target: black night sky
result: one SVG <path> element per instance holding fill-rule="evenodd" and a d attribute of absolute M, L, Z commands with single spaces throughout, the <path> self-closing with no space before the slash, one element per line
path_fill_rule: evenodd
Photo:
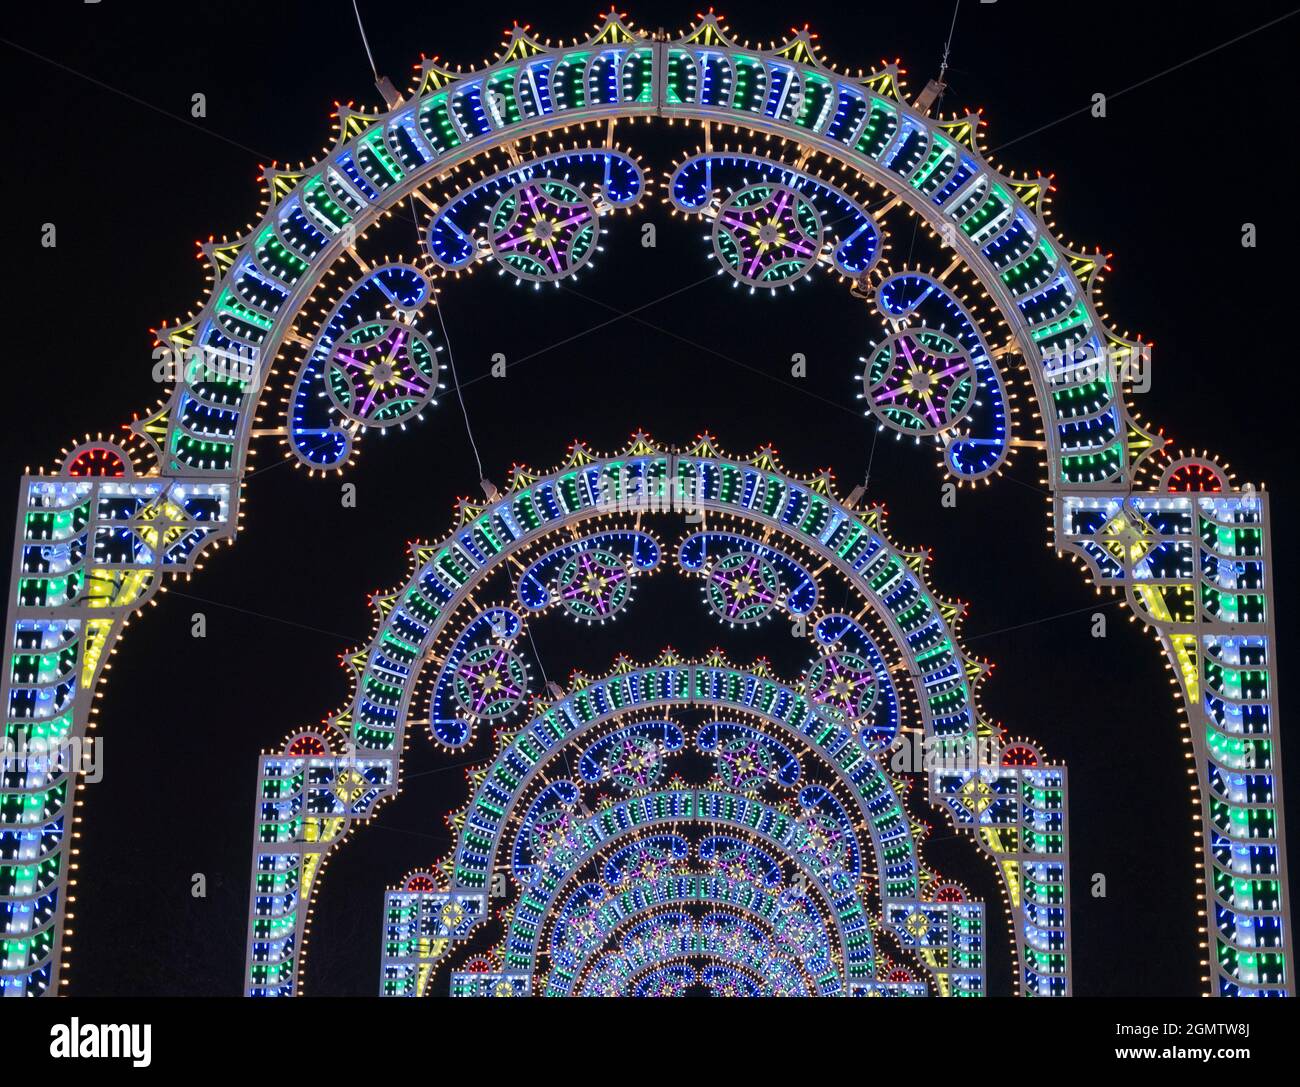
<path fill-rule="evenodd" d="M 525 291 L 490 273 L 459 279 L 444 290 L 444 315 L 485 472 L 501 485 L 513 463 L 553 467 L 574 439 L 612 451 L 639 427 L 676 444 L 707 430 L 732 454 L 772 442 L 795 474 L 831 465 L 845 493 L 872 467 L 868 495 L 888 506 L 894 540 L 933 548 L 932 585 L 969 603 L 965 644 L 997 665 L 982 694 L 986 712 L 1070 767 L 1075 981 L 1079 995 L 1196 995 L 1195 855 L 1182 735 L 1159 649 L 1109 598 L 1110 637 L 1089 637 L 1095 591 L 1045 545 L 1048 506 L 1037 455 L 1023 450 L 993 486 L 961 490 L 957 510 L 943 509 L 933 451 L 880 438 L 854 398 L 859 358 L 875 328 L 868 310 L 828 277 L 788 298 L 750 297 L 715 278 L 697 227 L 670 218 L 655 191 L 640 219 L 614 218 L 597 271 L 567 290 Z M 1114 252 L 1105 298 L 1113 323 L 1154 340 L 1154 387 L 1136 406 L 1183 448 L 1209 448 L 1272 493 L 1277 608 L 1284 618 L 1300 610 L 1288 541 L 1299 529 L 1288 369 L 1297 227 L 1289 196 L 1300 17 L 1194 59 L 1286 12 L 1286 5 L 1244 2 L 1185 19 L 1170 4 L 1097 1 L 1085 5 L 962 2 L 944 108 L 983 107 L 989 145 L 1002 165 L 1055 174 L 1054 218 L 1063 237 Z M 149 329 L 196 306 L 203 282 L 194 239 L 239 232 L 255 215 L 259 164 L 313 159 L 327 140 L 334 101 L 378 101 L 350 3 L 90 4 L 51 1 L 6 15 L 0 65 L 10 133 L 4 185 L 6 281 L 0 307 L 9 346 L 0 452 L 0 507 L 12 511 L 23 466 L 53 465 L 65 443 L 117 426 L 155 403 Z M 367 439 L 353 473 L 359 508 L 342 509 L 337 477 L 310 479 L 265 441 L 253 460 L 238 548 L 216 551 L 198 578 L 161 598 L 123 639 L 100 710 L 105 779 L 88 787 L 70 975 L 73 995 L 236 995 L 241 988 L 257 753 L 340 706 L 348 688 L 336 657 L 369 636 L 368 594 L 406 576 L 405 541 L 445 534 L 457 496 L 477 493 L 478 470 L 452 393 L 412 431 Z M 410 785 L 331 862 L 315 914 L 306 991 L 366 995 L 376 992 L 382 888 L 447 850 L 443 813 L 464 802 L 464 771 L 415 737 L 405 759 Z M 748 636 L 703 621 L 696 586 L 657 577 L 622 624 L 588 631 L 551 616 L 535 630 L 542 665 L 562 683 L 573 667 L 604 672 L 620 650 L 645 659 L 669 644 L 692 656 L 721 643 L 738 662 L 765 654 L 789 674 L 805 657 L 779 625 Z M 817 2 L 724 7 L 736 36 L 766 42 L 808 22 L 831 59 L 854 67 L 900 56 L 913 94 L 936 73 L 952 14 L 952 1 L 836 4 Z M 492 53 L 513 17 L 551 38 L 586 36 L 594 4 L 400 4 L 369 0 L 360 4 L 378 67 L 401 87 L 422 52 L 469 65 Z M 996 902 L 993 871 L 962 841 L 938 834 L 926 856 Z M 620 129 L 657 178 L 698 134 L 641 125 Z M 694 5 L 661 3 L 625 9 L 637 26 L 679 28 L 693 20 Z M 994 906 L 991 989 L 1008 992 L 1006 944 Z M 1299 796 L 1300 746 L 1284 736 L 1288 795 Z M 487 376 L 496 351 L 513 363 L 505 381 Z M 188 636 L 193 611 L 207 613 L 207 641 Z M 658 247 L 639 245 L 640 221 L 658 224 Z M 1087 112 L 1095 91 L 1110 95 L 1105 120 Z M 191 898 L 192 873 L 208 875 L 209 897 Z M 207 95 L 207 118 L 190 121 L 193 93 Z M 808 378 L 790 379 L 793 353 L 807 355 Z M 1108 898 L 1089 897 L 1089 878 L 1107 875 Z M 1258 248 L 1241 247 L 1242 223 L 1258 225 Z M 57 224 L 57 248 L 40 247 L 44 222 Z M 1280 656 L 1294 651 L 1286 623 Z"/>

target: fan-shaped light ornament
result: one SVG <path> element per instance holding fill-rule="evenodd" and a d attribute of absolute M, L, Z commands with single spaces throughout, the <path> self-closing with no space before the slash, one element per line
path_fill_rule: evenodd
<path fill-rule="evenodd" d="M 1210 460 L 1191 457 L 1177 459 L 1165 469 L 1160 482 L 1162 489 L 1170 493 L 1220 493 L 1229 487 L 1228 475 L 1221 466 Z"/>
<path fill-rule="evenodd" d="M 65 458 L 63 469 L 68 475 L 75 478 L 100 477 L 122 478 L 128 474 L 130 460 L 124 450 L 113 444 L 101 442 L 83 444 L 75 449 Z"/>

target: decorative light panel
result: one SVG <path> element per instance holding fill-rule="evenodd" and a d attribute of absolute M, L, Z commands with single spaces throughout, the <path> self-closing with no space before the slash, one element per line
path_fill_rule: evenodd
<path fill-rule="evenodd" d="M 335 141 L 315 163 L 264 172 L 266 207 L 247 232 L 202 246 L 213 282 L 196 312 L 159 330 L 159 346 L 186 360 L 166 400 L 109 437 L 87 438 L 21 483 L 1 694 L 10 742 L 76 740 L 91 725 L 93 699 L 122 627 L 176 575 L 193 573 L 216 540 L 233 541 L 253 444 L 272 441 L 308 472 L 345 471 L 367 437 L 436 422 L 444 349 L 438 296 L 484 265 L 534 288 L 596 273 L 612 213 L 645 207 L 651 181 L 628 145 L 637 118 L 671 122 L 685 138 L 660 197 L 699 234 L 722 279 L 791 307 L 821 268 L 874 329 L 843 373 L 876 426 L 933 447 L 952 481 L 991 483 L 1018 449 L 1044 458 L 1054 547 L 1123 598 L 1164 649 L 1189 726 L 1209 993 L 1229 995 L 1294 993 L 1280 785 L 1268 494 L 1238 484 L 1217 457 L 1175 449 L 1126 405 L 1125 385 L 1148 348 L 1107 325 L 1099 306 L 1105 256 L 1061 242 L 1049 218 L 1049 179 L 1000 170 L 982 147 L 979 114 L 931 116 L 932 93 L 909 98 L 897 64 L 850 76 L 823 61 L 807 31 L 765 48 L 739 44 L 712 14 L 678 35 L 644 32 L 611 12 L 583 44 L 548 44 L 516 26 L 494 61 L 455 73 L 427 60 L 385 111 L 338 110 Z M 413 547 L 414 576 L 400 593 L 380 599 L 376 638 L 349 659 L 357 689 L 325 729 L 298 732 L 261 764 L 246 988 L 260 994 L 298 992 L 309 908 L 325 858 L 401 784 L 399 753 L 412 712 L 442 747 L 474 752 L 515 782 L 482 828 L 474 792 L 457 849 L 393 890 L 385 911 L 384 991 L 501 995 L 532 992 L 959 993 L 984 991 L 990 911 L 925 865 L 923 818 L 888 767 L 888 753 L 913 729 L 956 757 L 999 735 L 974 701 L 983 667 L 958 646 L 958 611 L 924 586 L 924 559 L 889 544 L 878 512 L 780 470 L 770 452 L 730 459 L 707 443 L 675 450 L 638 437 L 618 458 L 578 450 L 557 472 L 516 476 L 437 545 Z M 1064 773 L 1025 740 L 992 762 L 924 774 L 926 799 L 998 864 L 1021 993 L 1065 994 L 1070 984 Z M 805 621 L 810 666 L 798 677 L 717 658 L 616 663 L 608 676 L 539 689 L 519 637 L 552 610 L 607 633 L 635 612 L 638 582 L 668 572 L 693 579 L 726 638 L 744 639 L 769 620 Z M 37 995 L 58 990 L 69 918 L 74 775 L 7 767 L 0 795 L 0 899 L 6 922 L 0 981 L 7 992 Z M 631 498 L 672 514 L 672 483 L 703 505 L 707 518 L 679 538 L 617 504 Z M 824 590 L 831 576 L 857 593 L 858 609 L 833 611 Z M 502 901 L 489 903 L 498 866 L 508 879 Z M 906 230 L 928 256 L 889 242 Z M 572 771 L 552 761 L 572 744 Z"/>

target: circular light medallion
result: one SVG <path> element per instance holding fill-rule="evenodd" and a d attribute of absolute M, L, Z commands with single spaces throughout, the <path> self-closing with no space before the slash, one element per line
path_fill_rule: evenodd
<path fill-rule="evenodd" d="M 556 281 L 574 274 L 589 262 L 598 242 L 600 229 L 597 209 L 591 197 L 569 182 L 553 178 L 538 178 L 515 185 L 499 198 L 489 215 L 490 244 L 493 256 L 507 270 L 521 279 L 539 283 Z"/>
<path fill-rule="evenodd" d="M 774 288 L 792 283 L 806 275 L 817 262 L 822 247 L 824 232 L 821 216 L 811 201 L 795 190 L 783 185 L 761 183 L 740 188 L 723 202 L 713 223 L 712 240 L 715 253 L 728 272 L 739 281 L 754 287 Z"/>
<path fill-rule="evenodd" d="M 326 389 L 331 402 L 346 417 L 367 427 L 383 428 L 402 423 L 419 412 L 429 402 L 437 388 L 439 367 L 434 350 L 427 339 L 411 326 L 395 320 L 376 320 L 357 326 L 345 334 L 331 351 L 326 369 L 327 376 Z"/>
<path fill-rule="evenodd" d="M 754 795 L 774 777 L 773 760 L 770 749 L 756 738 L 742 736 L 731 740 L 719 747 L 715 757 L 715 769 L 728 789 L 742 795 Z"/>
<path fill-rule="evenodd" d="M 658 744 L 645 737 L 625 736 L 612 745 L 601 764 L 602 775 L 622 791 L 631 792 L 654 787 L 662 778 L 664 771 L 663 754 Z"/>
<path fill-rule="evenodd" d="M 710 609 L 723 622 L 739 625 L 750 624 L 760 621 L 771 614 L 780 593 L 780 582 L 775 568 L 762 556 L 750 552 L 738 551 L 726 555 L 714 563 L 709 571 L 706 593 Z"/>
<path fill-rule="evenodd" d="M 588 622 L 601 621 L 612 617 L 624 607 L 630 595 L 631 581 L 623 562 L 618 556 L 603 550 L 582 551 L 569 559 L 561 570 L 557 583 L 557 593 L 566 612 L 576 619 Z"/>
<path fill-rule="evenodd" d="M 874 706 L 877 694 L 876 676 L 867 661 L 856 654 L 844 651 L 837 651 L 822 656 L 810 668 L 806 677 L 806 691 L 815 713 L 828 720 L 858 722 L 864 719 Z"/>
<path fill-rule="evenodd" d="M 481 718 L 493 719 L 505 716 L 521 704 L 527 690 L 526 667 L 518 656 L 503 646 L 491 644 L 477 647 L 466 654 L 456 670 L 453 688 L 455 698 L 465 712 Z"/>
<path fill-rule="evenodd" d="M 891 335 L 877 348 L 868 361 L 864 377 L 865 395 L 871 410 L 885 425 L 899 432 L 917 436 L 932 436 L 951 429 L 967 415 L 973 402 L 976 388 L 974 368 L 969 354 L 950 336 L 930 328 L 906 329 Z"/>

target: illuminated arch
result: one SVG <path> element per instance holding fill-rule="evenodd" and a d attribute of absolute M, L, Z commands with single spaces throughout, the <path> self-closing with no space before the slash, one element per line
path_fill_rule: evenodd
<path fill-rule="evenodd" d="M 474 917 L 486 916 L 485 886 L 501 859 L 499 834 L 539 771 L 563 744 L 573 780 L 556 788 L 574 797 L 601 760 L 580 747 L 588 733 L 635 712 L 656 721 L 673 710 L 708 705 L 729 721 L 761 723 L 781 749 L 772 765 L 786 765 L 793 745 L 820 759 L 839 783 L 875 858 L 880 910 L 887 926 L 913 915 L 929 881 L 883 763 L 904 748 L 911 729 L 957 763 L 926 774 L 930 800 L 987 852 L 1004 881 L 1019 991 L 1062 993 L 1069 981 L 1064 772 L 1060 767 L 988 764 L 980 747 L 1000 742 L 1001 732 L 978 711 L 977 688 L 987 668 L 959 647 L 960 606 L 940 598 L 925 582 L 926 553 L 901 551 L 886 537 L 880 508 L 857 511 L 837 498 L 827 473 L 802 480 L 783 471 L 770 448 L 745 459 L 722 456 L 707 438 L 678 453 L 637 434 L 620 454 L 603 456 L 576 445 L 565 463 L 548 473 L 517 467 L 505 492 L 486 504 L 462 503 L 458 527 L 440 543 L 412 545 L 412 572 L 401 587 L 373 598 L 377 627 L 369 645 L 346 659 L 355 687 L 347 706 L 331 717 L 326 749 L 295 750 L 300 735 L 262 760 L 254 862 L 248 988 L 259 996 L 298 992 L 310 911 L 322 866 L 353 825 L 373 818 L 378 803 L 400 788 L 400 757 L 412 723 L 425 720 L 435 743 L 461 752 L 474 743 L 479 724 L 497 727 L 524 708 L 525 683 L 515 646 L 533 615 L 566 606 L 560 585 L 573 553 L 608 555 L 630 577 L 651 576 L 674 555 L 685 577 L 717 572 L 731 556 L 763 557 L 779 575 L 778 606 L 812 644 L 815 662 L 795 688 L 760 670 L 737 670 L 720 658 L 690 664 L 671 656 L 650 670 L 623 665 L 601 680 L 583 680 L 568 697 L 550 690 L 517 735 L 475 776 L 482 779 L 463 821 L 475 834 L 458 847 L 442 902 L 479 896 Z M 822 606 L 827 577 L 851 591 L 850 616 Z M 682 539 L 671 547 L 656 535 L 665 521 L 672 530 L 686 516 Z M 492 700 L 454 695 L 460 677 Z M 1022 801 L 1021 784 L 1038 779 L 1038 801 Z M 715 753 L 722 738 L 709 734 L 701 743 Z M 637 787 L 658 787 L 649 775 Z"/>
<path fill-rule="evenodd" d="M 565 48 L 538 41 L 516 25 L 497 59 L 478 70 L 453 73 L 426 59 L 406 95 L 386 113 L 339 107 L 334 146 L 310 167 L 265 169 L 264 213 L 247 235 L 203 246 L 214 280 L 213 292 L 198 315 L 159 334 L 170 347 L 257 356 L 257 381 L 181 381 L 165 409 L 141 425 L 160 442 L 168 469 L 177 473 L 238 471 L 246 456 L 252 412 L 267 378 L 265 367 L 295 335 L 300 313 L 327 269 L 354 252 L 358 237 L 429 182 L 505 147 L 521 180 L 532 168 L 519 162 L 521 140 L 598 121 L 662 117 L 703 123 L 706 136 L 723 127 L 782 137 L 808 161 L 814 154 L 895 197 L 945 240 L 993 299 L 1030 371 L 1054 481 L 1064 485 L 1132 479 L 1133 466 L 1153 441 L 1128 415 L 1112 373 L 1103 369 L 1086 382 L 1071 374 L 1094 355 L 1124 362 L 1141 349 L 1105 326 L 1093 297 L 1104 266 L 1103 254 L 1077 252 L 1055 239 L 1045 219 L 1049 178 L 1013 178 L 991 165 L 978 143 L 980 116 L 933 118 L 906 100 L 897 63 L 852 78 L 825 65 L 806 31 L 766 50 L 737 45 L 712 15 L 676 39 L 656 39 L 609 14 L 589 41 Z M 599 186 L 612 207 L 631 207 L 640 191 L 612 192 L 606 168 Z M 439 260 L 447 268 L 464 268 L 470 257 Z"/>
<path fill-rule="evenodd" d="M 739 949 L 751 967 L 756 943 L 763 960 L 776 968 L 755 970 L 761 977 L 765 974 L 780 982 L 774 995 L 835 995 L 839 979 L 827 960 L 817 959 L 821 946 L 830 946 L 829 936 L 811 924 L 812 936 L 803 947 L 790 947 L 792 901 L 766 886 L 720 875 L 698 876 L 670 876 L 631 882 L 600 903 L 594 913 L 595 926 L 559 970 L 564 975 L 545 990 L 556 995 L 585 994 L 600 986 L 593 984 L 588 968 L 599 971 L 609 952 L 604 948 L 618 940 L 619 934 L 643 920 L 647 915 L 701 904 L 740 915 L 761 930 L 766 938 Z M 706 958 L 717 949 L 710 947 L 696 950 L 679 939 L 668 944 L 667 955 L 677 959 L 692 951 L 703 951 Z M 687 942 L 699 933 L 702 926 L 697 922 L 686 927 Z M 791 974 L 800 979 L 797 986 L 790 984 Z"/>
<path fill-rule="evenodd" d="M 774 951 L 775 937 L 747 915 L 718 910 L 697 921 L 688 914 L 667 912 L 663 921 L 657 915 L 643 926 L 637 926 L 616 946 L 616 950 L 601 957 L 578 991 L 582 995 L 615 995 L 626 991 L 663 993 L 663 989 L 648 989 L 646 975 L 654 979 L 666 965 L 686 967 L 683 983 L 697 982 L 710 971 L 724 967 L 745 979 L 745 995 L 783 996 L 830 995 L 824 988 L 818 989 L 814 979 L 804 979 L 792 984 L 792 975 L 798 976 L 790 955 Z M 689 965 L 690 958 L 702 958 L 714 964 L 698 970 Z M 668 939 L 661 938 L 660 929 L 668 927 Z"/>
<path fill-rule="evenodd" d="M 887 193 L 885 206 L 918 216 L 979 288 L 972 298 L 944 289 L 948 328 L 921 323 L 916 300 L 948 271 L 900 268 L 876 283 L 878 252 L 848 252 L 843 238 L 818 262 L 850 277 L 895 328 L 867 359 L 862 388 L 881 424 L 936 435 L 957 481 L 987 479 L 1017 445 L 1040 449 L 1047 464 L 1054 546 L 1085 564 L 1094 583 L 1120 591 L 1165 649 L 1190 722 L 1205 911 L 1216 928 L 1206 984 L 1217 994 L 1293 992 L 1279 761 L 1267 495 L 1237 486 L 1212 459 L 1171 452 L 1125 406 L 1122 387 L 1146 361 L 1146 347 L 1106 326 L 1096 297 L 1105 257 L 1062 244 L 1047 221 L 1048 178 L 1010 175 L 991 163 L 981 144 L 979 115 L 931 117 L 935 86 L 908 100 L 897 64 L 850 76 L 824 63 L 807 31 L 764 49 L 737 44 L 712 15 L 676 37 L 646 33 L 609 14 L 588 41 L 568 47 L 541 42 L 515 27 L 495 61 L 458 73 L 424 61 L 409 91 L 380 112 L 339 109 L 335 144 L 310 166 L 265 169 L 264 210 L 247 234 L 202 245 L 213 283 L 197 314 L 159 331 L 160 365 L 181 358 L 171 396 L 116 439 L 92 439 L 67 452 L 52 472 L 26 476 L 21 487 L 3 677 L 7 735 L 16 743 L 63 743 L 86 734 L 105 661 L 127 621 L 173 576 L 194 571 L 208 546 L 235 535 L 241 487 L 255 437 L 272 436 L 291 446 L 296 425 L 329 454 L 317 467 L 344 466 L 366 428 L 405 425 L 437 400 L 439 339 L 419 309 L 433 306 L 434 242 L 416 265 L 363 255 L 357 244 L 400 205 L 427 204 L 428 226 L 468 192 L 455 189 L 438 205 L 427 194 L 470 165 L 510 184 L 492 192 L 490 250 L 501 259 L 526 207 L 566 208 L 564 274 L 586 266 L 602 216 L 639 201 L 645 173 L 615 140 L 619 123 L 641 117 L 688 123 L 719 161 L 748 151 L 714 145 L 727 129 L 777 138 L 764 190 L 743 194 L 743 208 L 763 207 L 799 246 L 818 235 L 817 199 L 849 199 L 862 184 Z M 43 994 L 57 984 L 69 894 L 68 842 L 76 779 L 48 766 L 14 775 L 0 802 L 0 887 L 9 937 L 0 977 L 6 990 Z M 1042 438 L 1016 434 L 1011 424 L 1013 375 L 1029 389 Z M 570 156 L 565 173 L 599 172 L 575 191 L 531 174 L 545 155 Z M 320 395 L 276 404 L 273 389 L 318 380 Z M 991 340 L 984 322 L 960 308 L 987 305 L 1001 324 Z M 318 426 L 295 413 L 330 402 L 337 414 Z M 349 284 L 325 301 L 332 273 L 346 267 Z M 406 392 L 371 398 L 366 391 L 393 383 L 395 370 Z M 550 133 L 566 145 L 534 153 L 528 142 Z M 786 267 L 744 266 L 785 283 Z M 735 254 L 735 225 L 714 256 Z M 973 415 L 970 382 L 985 390 Z"/>

